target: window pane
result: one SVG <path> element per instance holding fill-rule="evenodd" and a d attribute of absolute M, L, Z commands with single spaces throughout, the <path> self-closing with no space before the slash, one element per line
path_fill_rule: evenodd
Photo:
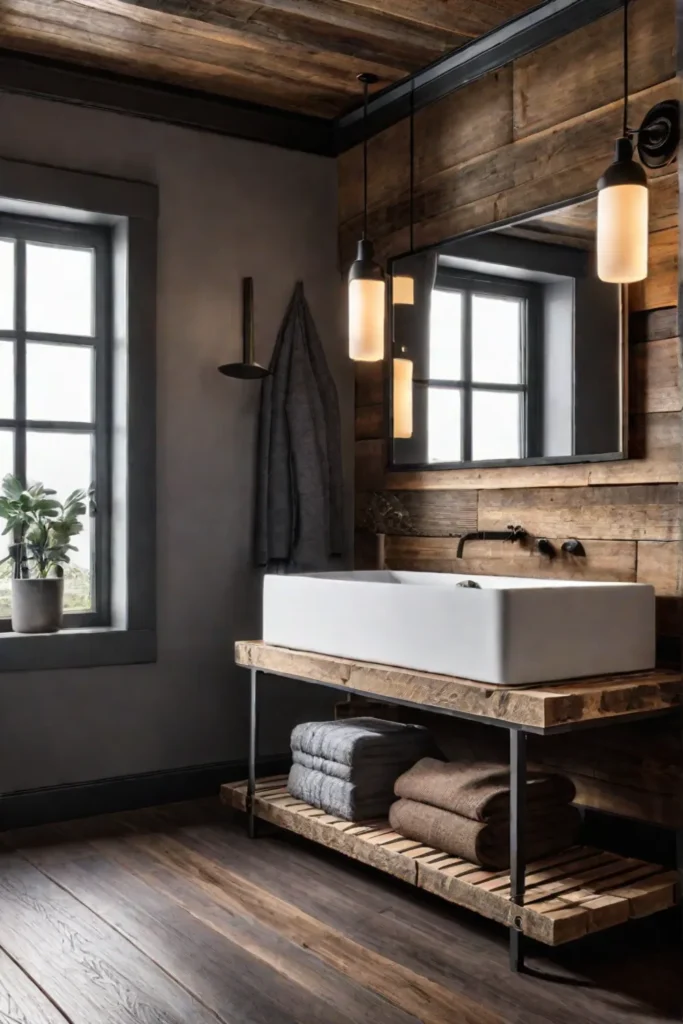
<path fill-rule="evenodd" d="M 14 309 L 15 287 L 14 266 L 15 242 L 7 240 L 0 240 L 0 330 L 14 330 Z"/>
<path fill-rule="evenodd" d="M 93 368 L 94 350 L 86 345 L 27 343 L 27 415 L 29 419 L 80 422 L 93 422 Z"/>
<path fill-rule="evenodd" d="M 27 436 L 27 475 L 29 482 L 40 481 L 47 487 L 57 490 L 57 498 L 62 501 L 75 489 L 87 490 L 92 482 L 92 462 L 93 436 L 88 433 L 62 433 L 43 431 L 28 431 Z M 91 606 L 91 567 L 92 521 L 87 515 L 83 520 L 83 532 L 72 540 L 78 550 L 70 553 L 71 564 L 65 567 L 65 612 L 89 610 Z"/>
<path fill-rule="evenodd" d="M 433 289 L 431 299 L 429 366 L 429 377 L 438 380 L 462 380 L 462 307 L 463 297 L 461 292 L 442 289 Z"/>
<path fill-rule="evenodd" d="M 474 391 L 472 397 L 472 459 L 476 461 L 480 460 L 507 459 L 522 458 L 524 454 L 522 439 L 522 395 L 517 393 Z"/>
<path fill-rule="evenodd" d="M 28 331 L 81 336 L 93 336 L 94 279 L 94 252 L 89 249 L 79 249 L 50 245 L 26 244 L 26 305 L 27 327 Z"/>
<path fill-rule="evenodd" d="M 474 294 L 472 298 L 472 361 L 474 382 L 522 384 L 521 318 L 524 305 L 523 300 Z"/>
<path fill-rule="evenodd" d="M 459 389 L 428 388 L 428 462 L 456 462 L 462 460 L 462 448 L 461 393 Z"/>
<path fill-rule="evenodd" d="M 0 340 L 0 418 L 11 419 L 14 415 L 14 341 Z"/>
<path fill-rule="evenodd" d="M 0 430 L 0 482 L 7 474 L 14 473 L 14 436 L 12 431 L 6 430 Z M 0 618 L 9 618 L 11 614 L 11 585 L 12 567 L 10 563 L 4 562 L 0 567 Z M 8 553 L 9 537 L 0 537 L 0 560 L 4 559 Z M 6 524 L 5 520 L 0 520 L 0 535 L 4 529 Z"/>

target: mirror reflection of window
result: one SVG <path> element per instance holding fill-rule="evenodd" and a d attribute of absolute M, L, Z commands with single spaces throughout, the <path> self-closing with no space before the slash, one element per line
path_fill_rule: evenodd
<path fill-rule="evenodd" d="M 472 375 L 474 381 L 504 384 L 524 384 L 524 375 L 522 354 L 522 326 L 525 313 L 523 299 L 474 294 L 472 298 Z"/>
<path fill-rule="evenodd" d="M 430 316 L 429 374 L 431 380 L 450 380 L 457 381 L 462 378 L 462 329 L 463 295 L 459 290 L 451 289 L 435 288 L 432 292 Z"/>
<path fill-rule="evenodd" d="M 427 411 L 427 446 L 429 463 L 524 458 L 528 447 L 526 433 L 528 388 L 526 350 L 528 298 L 519 282 L 502 278 L 487 283 L 470 275 L 442 272 L 432 293 L 429 346 L 429 377 Z"/>
<path fill-rule="evenodd" d="M 432 387 L 428 388 L 428 457 L 430 462 L 454 462 L 461 461 L 463 457 L 462 440 L 462 409 L 461 394 L 459 390 Z"/>

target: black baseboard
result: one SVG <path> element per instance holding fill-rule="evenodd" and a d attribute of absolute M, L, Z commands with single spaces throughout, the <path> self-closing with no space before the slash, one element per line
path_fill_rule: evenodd
<path fill-rule="evenodd" d="M 217 795 L 222 783 L 247 777 L 247 764 L 243 761 L 228 761 L 135 775 L 131 775 L 5 794 L 0 797 L 0 831 L 11 829 L 47 824 L 106 813 L 122 812 L 139 808 Z M 290 759 L 285 755 L 259 759 L 259 775 L 273 775 L 289 771 Z"/>

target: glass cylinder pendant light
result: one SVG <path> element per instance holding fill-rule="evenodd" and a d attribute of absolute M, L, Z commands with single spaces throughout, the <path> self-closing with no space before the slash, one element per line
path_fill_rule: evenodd
<path fill-rule="evenodd" d="M 393 406 L 392 410 L 393 426 L 393 437 L 397 439 L 407 439 L 412 437 L 413 433 L 413 361 L 402 357 L 393 359 Z"/>
<path fill-rule="evenodd" d="M 411 80 L 409 129 L 410 137 L 409 147 L 410 155 L 409 196 L 409 206 L 410 256 L 414 250 L 414 79 Z M 394 305 L 414 305 L 415 300 L 414 293 L 415 281 L 411 275 L 403 274 L 393 274 L 392 279 L 392 301 Z"/>
<path fill-rule="evenodd" d="M 370 362 L 383 360 L 385 345 L 385 306 L 386 284 L 383 270 L 374 260 L 373 245 L 367 236 L 368 220 L 367 133 L 368 87 L 378 81 L 377 76 L 367 73 L 358 76 L 364 88 L 363 194 L 363 235 L 358 244 L 356 259 L 349 271 L 349 353 L 352 360 Z"/>
<path fill-rule="evenodd" d="M 646 279 L 648 272 L 649 222 L 649 205 L 648 182 L 644 168 L 633 159 L 632 133 L 628 127 L 628 103 L 629 93 L 628 64 L 628 0 L 624 1 L 624 112 L 623 135 L 616 143 L 615 160 L 598 182 L 597 259 L 599 278 L 605 282 L 623 284 L 632 283 Z"/>

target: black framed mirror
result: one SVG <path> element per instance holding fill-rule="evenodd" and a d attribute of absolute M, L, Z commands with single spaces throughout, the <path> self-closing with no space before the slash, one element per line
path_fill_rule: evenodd
<path fill-rule="evenodd" d="M 483 229 L 391 261 L 391 275 L 413 278 L 413 304 L 392 306 L 391 356 L 412 361 L 412 432 L 394 429 L 394 394 L 388 404 L 391 465 L 393 469 L 456 468 L 618 460 L 627 457 L 625 382 L 627 374 L 625 289 L 598 280 L 595 253 L 597 206 L 594 194 Z"/>

